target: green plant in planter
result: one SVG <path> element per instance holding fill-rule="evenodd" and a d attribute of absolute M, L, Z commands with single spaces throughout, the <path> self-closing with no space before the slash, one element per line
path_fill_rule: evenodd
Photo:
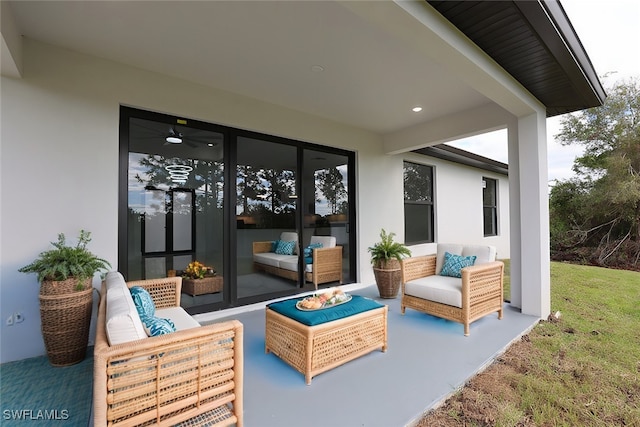
<path fill-rule="evenodd" d="M 40 253 L 37 259 L 31 263 L 17 270 L 24 273 L 36 273 L 39 282 L 48 281 L 63 281 L 72 278 L 78 279 L 78 284 L 76 290 L 83 290 L 82 286 L 83 280 L 92 278 L 95 273 L 101 270 L 106 270 L 111 267 L 109 262 L 96 256 L 87 249 L 87 245 L 91 240 L 91 233 L 81 229 L 78 243 L 74 246 L 67 245 L 64 233 L 58 234 L 58 242 L 50 242 L 55 248 L 41 253 Z"/>
<path fill-rule="evenodd" d="M 395 233 L 388 233 L 382 228 L 380 235 L 380 241 L 367 249 L 371 255 L 371 262 L 374 267 L 381 268 L 390 261 L 395 259 L 399 262 L 405 257 L 411 256 L 411 252 L 408 247 L 403 244 L 398 242 L 394 242 Z"/>

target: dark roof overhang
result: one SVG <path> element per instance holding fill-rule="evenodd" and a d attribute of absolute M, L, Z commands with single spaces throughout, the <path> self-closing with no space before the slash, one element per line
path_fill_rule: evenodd
<path fill-rule="evenodd" d="M 548 117 L 581 110 L 602 105 L 607 96 L 592 64 L 560 2 L 555 0 L 493 1 L 432 1 L 426 1 L 455 26 L 521 84 L 546 107 Z"/>
<path fill-rule="evenodd" d="M 439 144 L 441 145 L 431 146 L 412 151 L 416 153 L 473 167 L 508 176 L 508 165 L 461 149 L 451 146 L 443 144 Z"/>

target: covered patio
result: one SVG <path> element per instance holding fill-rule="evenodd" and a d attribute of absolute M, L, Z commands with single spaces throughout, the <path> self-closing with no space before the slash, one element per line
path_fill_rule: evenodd
<path fill-rule="evenodd" d="M 458 389 L 475 374 L 485 368 L 513 342 L 517 340 L 537 323 L 538 317 L 526 315 L 506 303 L 503 320 L 498 320 L 497 315 L 488 315 L 472 324 L 469 338 L 463 335 L 462 325 L 407 309 L 405 316 L 400 314 L 400 298 L 380 299 L 375 285 L 352 284 L 341 287 L 347 292 L 371 298 L 388 305 L 388 348 L 386 352 L 375 351 L 315 377 L 309 387 L 305 383 L 304 376 L 273 354 L 265 354 L 265 303 L 219 312 L 196 316 L 201 324 L 232 318 L 240 320 L 244 326 L 244 414 L 246 427 L 367 426 L 412 426 L 419 420 L 422 414 L 437 405 Z"/>
<path fill-rule="evenodd" d="M 538 317 L 526 315 L 506 303 L 503 320 L 498 320 L 497 315 L 489 315 L 473 323 L 469 337 L 463 336 L 462 325 L 408 309 L 404 316 L 400 314 L 400 299 L 380 299 L 375 284 L 353 284 L 342 286 L 346 292 L 370 298 L 388 306 L 388 348 L 386 352 L 375 351 L 314 377 L 310 385 L 305 385 L 305 377 L 273 354 L 265 354 L 265 303 L 214 313 L 198 315 L 197 320 L 203 324 L 238 318 L 244 325 L 244 425 L 248 427 L 349 427 L 353 426 L 382 427 L 415 425 L 424 413 L 445 400 L 473 376 L 491 363 L 512 343 L 528 332 L 538 321 Z M 38 409 L 57 410 L 56 414 L 64 417 L 74 425 L 92 425 L 92 359 L 90 350 L 86 360 L 76 365 L 62 368 L 50 366 L 45 356 L 2 365 L 2 411 L 35 411 L 21 416 L 33 417 Z"/>

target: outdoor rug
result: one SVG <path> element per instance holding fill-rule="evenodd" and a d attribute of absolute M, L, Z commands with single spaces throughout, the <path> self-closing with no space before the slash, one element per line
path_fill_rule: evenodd
<path fill-rule="evenodd" d="M 82 426 L 92 425 L 90 418 L 92 401 L 93 359 L 92 355 L 93 347 L 88 347 L 86 359 L 77 364 L 64 367 L 55 367 L 50 364 L 46 356 L 32 358 L 6 363 L 0 365 L 0 425 L 5 426 L 49 425 Z"/>

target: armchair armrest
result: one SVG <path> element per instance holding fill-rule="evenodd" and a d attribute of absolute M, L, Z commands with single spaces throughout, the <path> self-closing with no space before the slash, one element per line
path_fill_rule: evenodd
<path fill-rule="evenodd" d="M 126 282 L 129 288 L 136 286 L 142 287 L 148 291 L 152 298 L 156 308 L 164 308 L 180 306 L 181 291 L 182 283 L 182 277 L 166 277 L 168 278 L 149 279 Z"/>
<path fill-rule="evenodd" d="M 462 278 L 462 303 L 463 307 L 472 305 L 482 300 L 500 297 L 499 301 L 503 301 L 503 285 L 504 263 L 499 261 L 492 262 L 466 267 L 461 270 Z"/>
<path fill-rule="evenodd" d="M 320 269 L 320 273 L 328 270 L 333 271 L 342 269 L 342 246 L 337 246 L 330 248 L 313 248 L 313 270 Z"/>
<path fill-rule="evenodd" d="M 117 345 L 97 348 L 94 355 L 94 425 L 106 425 L 115 419 L 127 420 L 122 424 L 134 425 L 151 422 L 159 423 L 161 417 L 167 425 L 181 422 L 205 412 L 232 404 L 234 419 L 238 426 L 242 425 L 243 379 L 243 326 L 237 319 Z"/>
<path fill-rule="evenodd" d="M 261 242 L 253 242 L 253 247 L 252 252 L 253 254 L 271 252 L 272 242 L 268 241 L 263 241 Z"/>
<path fill-rule="evenodd" d="M 403 286 L 407 282 L 420 278 L 430 276 L 435 274 L 436 264 L 436 254 L 432 255 L 420 256 L 406 258 L 401 261 L 402 282 Z"/>

